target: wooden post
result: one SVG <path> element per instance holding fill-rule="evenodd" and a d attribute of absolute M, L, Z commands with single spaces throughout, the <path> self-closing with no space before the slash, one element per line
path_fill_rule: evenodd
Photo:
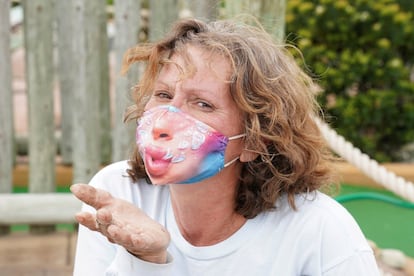
<path fill-rule="evenodd" d="M 134 122 L 130 122 L 126 124 L 122 123 L 125 109 L 134 103 L 130 97 L 131 89 L 138 81 L 139 77 L 138 65 L 133 65 L 125 76 L 120 75 L 123 57 L 127 49 L 132 47 L 139 42 L 140 21 L 140 0 L 126 0 L 124 1 L 115 1 L 115 20 L 116 34 L 114 39 L 115 53 L 115 99 L 113 145 L 113 161 L 123 160 L 129 157 L 128 155 L 134 144 L 135 138 L 134 131 L 136 126 Z"/>
<path fill-rule="evenodd" d="M 282 42 L 284 38 L 285 26 L 285 20 L 286 0 L 227 0 L 225 3 L 225 17 L 230 18 L 242 14 L 247 14 L 255 16 L 268 32 L 273 35 L 274 39 L 279 42 Z"/>
<path fill-rule="evenodd" d="M 109 64 L 109 41 L 107 33 L 107 28 L 108 18 L 106 10 L 106 0 L 101 0 L 96 2 L 96 6 L 95 7 L 97 15 L 98 33 L 100 41 L 98 50 L 99 54 L 98 60 L 99 64 L 99 80 L 100 101 L 99 106 L 100 132 L 101 146 L 100 150 L 101 154 L 101 163 L 106 164 L 111 162 L 112 145 L 111 130 L 111 125 L 110 95 Z"/>
<path fill-rule="evenodd" d="M 29 102 L 29 164 L 30 168 L 29 177 L 29 191 L 33 193 L 50 192 L 55 192 L 55 162 L 56 148 L 54 136 L 55 125 L 54 123 L 53 100 L 53 82 L 54 78 L 53 69 L 53 0 L 27 0 L 23 1 L 24 7 L 24 22 L 25 38 L 26 60 L 26 79 Z M 55 228 L 52 226 L 38 227 L 32 226 L 31 232 L 48 232 Z"/>
<path fill-rule="evenodd" d="M 152 0 L 148 2 L 150 6 L 149 25 L 149 37 L 150 41 L 154 41 L 160 39 L 170 28 L 172 23 L 178 19 L 178 9 L 179 5 L 178 0 Z"/>
<path fill-rule="evenodd" d="M 259 3 L 258 0 L 226 0 L 225 3 L 224 16 L 227 18 L 231 18 L 238 15 L 247 13 L 254 16 L 258 17 L 258 8 L 253 6 L 252 2 L 256 4 L 256 6 L 260 4 Z"/>
<path fill-rule="evenodd" d="M 203 20 L 214 20 L 218 18 L 219 14 L 219 9 L 220 1 L 218 0 L 199 0 L 197 1 L 189 1 L 191 12 L 192 10 L 194 18 L 199 18 Z"/>
<path fill-rule="evenodd" d="M 73 17 L 72 15 L 73 11 L 71 7 L 71 1 L 56 1 L 55 5 L 57 28 L 58 65 L 58 76 L 60 92 L 61 119 L 60 148 L 60 152 L 62 164 L 67 165 L 72 165 L 72 152 L 73 148 L 72 141 L 73 132 L 72 131 L 72 113 L 76 111 L 73 105 L 74 81 L 75 76 L 73 68 L 73 63 L 76 58 L 74 55 L 72 44 L 75 39 L 76 41 L 76 34 L 73 33 L 72 26 Z"/>
<path fill-rule="evenodd" d="M 100 165 L 101 155 L 100 151 L 101 145 L 101 138 L 100 133 L 101 125 L 99 117 L 99 107 L 101 99 L 100 94 L 100 68 L 101 62 L 99 61 L 101 44 L 99 21 L 99 13 L 97 11 L 104 1 L 102 0 L 72 0 L 73 18 L 73 31 L 77 36 L 73 43 L 73 51 L 75 58 L 73 61 L 73 69 L 76 75 L 74 86 L 74 100 L 73 104 L 76 109 L 72 114 L 73 118 L 73 151 L 74 183 L 87 183 L 98 170 Z"/>
<path fill-rule="evenodd" d="M 0 81 L 1 85 L 0 94 L 0 146 L 1 150 L 0 159 L 0 193 L 12 193 L 12 175 L 14 155 L 14 149 L 13 142 L 14 138 L 13 123 L 13 115 L 12 84 L 11 56 L 10 43 L 10 19 L 9 15 L 10 11 L 10 0 L 0 0 Z M 0 224 L 0 235 L 9 233 L 11 227 Z"/>
<path fill-rule="evenodd" d="M 285 20 L 286 4 L 286 0 L 262 0 L 261 2 L 260 15 L 260 19 L 262 23 L 269 33 L 273 35 L 274 39 L 279 42 L 283 42 L 285 34 Z"/>
<path fill-rule="evenodd" d="M 78 72 L 74 68 L 74 61 L 77 57 L 73 51 L 76 46 L 76 42 L 78 34 L 73 31 L 74 17 L 75 10 L 73 7 L 74 1 L 56 1 L 56 8 L 58 31 L 59 61 L 59 77 L 60 83 L 62 118 L 61 147 L 62 163 L 67 165 L 72 164 L 73 138 L 72 126 L 73 122 L 73 112 L 77 112 L 73 108 L 73 99 L 75 91 L 75 84 Z M 106 1 L 96 1 L 96 8 L 95 12 L 96 22 L 93 24 L 98 24 L 98 30 L 94 37 L 101 39 L 100 43 L 94 44 L 99 46 L 97 50 L 100 56 L 97 60 L 101 65 L 97 66 L 100 74 L 99 78 L 100 104 L 100 110 L 99 114 L 101 125 L 99 132 L 101 135 L 101 145 L 100 150 L 102 162 L 108 164 L 111 160 L 111 122 L 109 88 L 109 68 L 107 26 Z"/>

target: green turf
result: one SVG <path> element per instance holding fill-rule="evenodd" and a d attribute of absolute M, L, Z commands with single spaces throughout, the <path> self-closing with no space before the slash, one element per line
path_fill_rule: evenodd
<path fill-rule="evenodd" d="M 399 249 L 409 256 L 414 257 L 414 205 L 403 201 L 398 197 L 387 191 L 358 186 L 347 185 L 343 184 L 341 190 L 340 197 L 346 195 L 351 199 L 341 203 L 355 218 L 367 238 L 373 241 L 381 248 L 390 248 Z M 374 198 L 368 199 L 356 199 L 355 197 L 362 193 L 369 193 L 369 195 L 374 195 Z M 380 198 L 375 199 L 375 195 L 384 196 L 389 199 L 388 203 Z"/>
<path fill-rule="evenodd" d="M 13 193 L 27 193 L 28 191 L 28 187 L 15 187 L 17 186 L 13 187 Z M 56 188 L 56 192 L 61 193 L 63 193 L 70 192 L 69 185 L 68 186 L 58 187 Z"/>
<path fill-rule="evenodd" d="M 76 225 L 72 224 L 57 224 L 56 226 L 56 230 L 58 231 L 62 231 L 71 232 L 75 231 L 76 227 Z M 11 231 L 14 232 L 28 232 L 29 230 L 29 225 L 23 224 L 25 225 L 12 225 L 11 227 Z"/>

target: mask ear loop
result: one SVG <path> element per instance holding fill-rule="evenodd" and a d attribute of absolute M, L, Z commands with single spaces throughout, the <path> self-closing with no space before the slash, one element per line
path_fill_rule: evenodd
<path fill-rule="evenodd" d="M 234 158 L 234 159 L 230 161 L 225 164 L 224 163 L 224 168 L 225 168 L 229 166 L 235 162 L 240 158 L 238 157 Z"/>
<path fill-rule="evenodd" d="M 228 138 L 229 141 L 232 140 L 238 139 L 246 136 L 246 133 L 242 133 L 244 134 L 241 134 L 229 137 Z M 240 158 L 239 156 L 235 158 L 225 164 L 224 163 L 224 168 L 228 167 L 229 166 L 238 160 Z"/>
<path fill-rule="evenodd" d="M 242 134 L 241 134 L 229 137 L 228 138 L 229 141 L 241 138 L 246 136 L 246 133 Z"/>

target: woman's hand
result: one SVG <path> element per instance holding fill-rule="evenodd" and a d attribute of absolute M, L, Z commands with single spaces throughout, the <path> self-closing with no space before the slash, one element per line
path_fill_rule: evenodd
<path fill-rule="evenodd" d="M 81 212 L 76 215 L 76 220 L 81 224 L 93 231 L 97 231 L 103 234 L 110 242 L 118 244 L 122 246 L 132 254 L 145 261 L 157 263 L 165 263 L 167 259 L 167 248 L 170 241 L 170 236 L 166 229 L 160 224 L 149 217 L 137 207 L 130 203 L 124 200 L 112 197 L 112 195 L 104 190 L 98 189 L 86 184 L 73 184 L 71 188 L 72 193 L 80 200 L 96 209 L 96 215 L 86 212 Z"/>

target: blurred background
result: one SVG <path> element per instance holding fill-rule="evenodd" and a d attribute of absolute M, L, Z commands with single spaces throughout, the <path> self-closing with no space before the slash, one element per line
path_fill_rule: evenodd
<path fill-rule="evenodd" d="M 414 181 L 414 2 L 410 0 L 120 0 L 116 1 L 96 0 L 0 0 L 0 179 L 0 270 L 9 275 L 71 275 L 77 226 L 72 216 L 81 206 L 69 193 L 71 183 L 86 182 L 104 165 L 128 158 L 135 143 L 135 122 L 123 123 L 124 110 L 132 104 L 130 92 L 140 77 L 143 67 L 135 66 L 125 75 L 120 74 L 124 51 L 139 43 L 158 40 L 178 18 L 194 17 L 206 20 L 229 18 L 243 14 L 254 15 L 274 37 L 275 41 L 296 46 L 301 52 L 292 51 L 300 64 L 321 86 L 322 90 L 318 96 L 326 120 L 334 131 L 380 165 L 409 181 Z M 354 215 L 368 239 L 373 242 L 384 269 L 393 275 L 411 275 L 407 267 L 414 255 L 414 210 L 410 199 L 414 193 L 414 186 L 402 186 L 398 195 L 345 159 L 337 165 L 342 178 L 341 189 L 336 198 Z M 393 257 L 404 261 L 397 264 L 382 259 L 390 252 L 395 253 Z"/>

